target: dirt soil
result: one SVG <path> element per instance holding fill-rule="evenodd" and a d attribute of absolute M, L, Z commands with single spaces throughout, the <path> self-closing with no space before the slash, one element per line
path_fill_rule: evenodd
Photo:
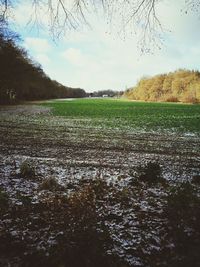
<path fill-rule="evenodd" d="M 5 241 L 5 246 L 1 245 L 3 254 L 0 258 L 0 265 L 5 266 L 41 266 L 32 264 L 32 260 L 28 259 L 27 254 L 33 257 L 34 251 L 44 252 L 45 256 L 43 266 L 50 266 L 46 258 L 51 257 L 51 250 L 58 242 L 58 236 L 62 234 L 60 229 L 49 230 L 50 225 L 44 214 L 27 207 L 27 202 L 32 207 L 42 204 L 46 206 L 50 198 L 54 199 L 58 195 L 68 197 L 75 192 L 82 190 L 82 183 L 88 185 L 97 178 L 106 183 L 107 192 L 100 202 L 96 196 L 97 208 L 112 241 L 112 246 L 106 249 L 106 255 L 112 255 L 120 260 L 115 266 L 154 266 L 166 266 L 168 256 L 158 256 L 167 251 L 173 255 L 174 241 L 166 236 L 166 218 L 162 217 L 163 208 L 166 204 L 166 196 L 169 192 L 169 186 L 186 181 L 190 181 L 200 173 L 200 141 L 198 137 L 173 134 L 166 134 L 142 132 L 139 133 L 127 130 L 101 128 L 98 124 L 94 129 L 89 120 L 56 117 L 52 117 L 50 109 L 35 105 L 21 105 L 0 107 L 0 187 L 7 195 L 9 199 L 9 209 L 1 213 L 0 236 Z M 134 183 L 139 175 L 140 170 L 144 170 L 148 163 L 159 165 L 161 175 L 166 182 L 158 185 L 148 185 L 141 181 L 140 188 Z M 58 193 L 40 189 L 41 183 L 46 179 L 52 177 L 65 189 Z M 24 161 L 34 167 L 34 178 L 24 178 L 20 167 Z M 120 202 L 111 201 L 112 196 L 120 193 Z M 55 263 L 51 266 L 63 266 L 64 259 L 61 263 Z M 37 223 L 40 217 L 44 216 L 44 222 Z M 13 246 L 13 253 L 4 252 Z M 36 224 L 35 229 L 28 224 Z M 124 205 L 122 199 L 128 199 Z M 13 217 L 13 209 L 17 215 Z M 23 219 L 25 213 L 28 220 Z M 79 266 L 77 262 L 71 266 Z M 20 226 L 23 220 L 24 227 Z M 101 210 L 104 205 L 106 210 Z M 118 264 L 123 260 L 123 265 Z"/>

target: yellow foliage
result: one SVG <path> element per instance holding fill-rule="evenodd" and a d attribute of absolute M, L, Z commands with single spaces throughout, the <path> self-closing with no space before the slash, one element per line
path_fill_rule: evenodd
<path fill-rule="evenodd" d="M 177 102 L 181 101 L 182 102 L 195 103 L 200 102 L 200 72 L 197 71 L 179 70 L 172 73 L 165 74 L 159 75 L 149 78 L 144 78 L 140 80 L 136 86 L 127 90 L 124 94 L 124 96 L 130 99 L 148 101 L 158 101 L 173 102 Z"/>

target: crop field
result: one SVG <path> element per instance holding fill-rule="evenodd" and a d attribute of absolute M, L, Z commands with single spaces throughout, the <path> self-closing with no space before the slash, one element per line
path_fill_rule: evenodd
<path fill-rule="evenodd" d="M 192 105 L 168 103 L 146 103 L 107 99 L 77 99 L 68 100 L 47 101 L 43 103 L 4 107 L 0 107 L 0 266 L 7 266 L 94 267 L 170 267 L 198 267 L 200 262 L 200 111 L 200 105 Z"/>
<path fill-rule="evenodd" d="M 53 107 L 53 114 L 57 116 L 64 116 L 68 118 L 90 119 L 101 123 L 100 118 L 102 121 L 103 126 L 108 126 L 114 128 L 137 130 L 152 131 L 168 131 L 172 133 L 176 132 L 200 134 L 200 105 L 192 105 L 172 103 L 151 103 L 106 99 L 80 99 L 82 100 L 64 101 L 55 101 L 51 103 L 46 103 L 45 106 Z"/>

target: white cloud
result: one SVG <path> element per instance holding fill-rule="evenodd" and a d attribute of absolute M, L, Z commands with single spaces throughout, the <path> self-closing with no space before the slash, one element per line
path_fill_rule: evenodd
<path fill-rule="evenodd" d="M 48 65 L 51 61 L 49 57 L 50 56 L 48 56 L 45 54 L 37 54 L 35 57 L 38 62 L 44 66 L 44 67 Z"/>
<path fill-rule="evenodd" d="M 84 66 L 85 65 L 87 60 L 85 56 L 82 53 L 80 49 L 72 48 L 70 48 L 66 50 L 62 53 L 63 58 L 64 58 L 70 63 L 78 67 Z"/>
<path fill-rule="evenodd" d="M 31 37 L 27 37 L 26 39 L 25 37 L 24 46 L 29 50 L 33 50 L 34 52 L 41 53 L 48 53 L 51 49 L 51 45 L 50 45 L 48 40 L 43 38 Z"/>
<path fill-rule="evenodd" d="M 24 1 L 24 3 L 19 4 L 16 6 L 14 6 L 14 10 L 12 11 L 14 14 L 13 21 L 14 21 L 19 25 L 23 27 L 23 26 L 25 27 L 30 20 L 31 16 L 33 11 L 32 6 L 30 1 Z"/>

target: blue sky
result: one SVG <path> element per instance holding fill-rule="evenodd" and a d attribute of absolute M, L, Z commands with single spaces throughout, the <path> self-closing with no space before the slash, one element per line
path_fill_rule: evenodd
<path fill-rule="evenodd" d="M 153 53 L 141 55 L 138 45 L 138 37 L 137 33 L 132 35 L 127 31 L 125 39 L 118 36 L 114 28 L 111 32 L 104 18 L 95 14 L 90 14 L 89 18 L 91 22 L 92 28 L 86 27 L 78 31 L 70 31 L 60 39 L 54 42 L 47 30 L 39 30 L 31 24 L 27 25 L 29 15 L 31 14 L 31 6 L 28 1 L 22 2 L 14 11 L 15 16 L 14 27 L 21 35 L 23 39 L 22 44 L 28 51 L 30 56 L 40 63 L 45 71 L 50 77 L 67 86 L 84 88 L 87 92 L 92 91 L 106 89 L 123 90 L 136 84 L 139 79 L 144 76 L 148 76 L 173 71 L 180 68 L 195 69 L 200 70 L 200 37 L 199 33 L 200 25 L 200 18 L 198 14 L 190 12 L 186 14 L 180 10 L 184 7 L 184 0 L 175 0 L 177 1 L 163 0 L 158 8 L 157 13 L 164 29 L 163 35 L 163 44 L 160 49 L 152 48 Z M 44 17 L 44 24 L 47 23 Z"/>

